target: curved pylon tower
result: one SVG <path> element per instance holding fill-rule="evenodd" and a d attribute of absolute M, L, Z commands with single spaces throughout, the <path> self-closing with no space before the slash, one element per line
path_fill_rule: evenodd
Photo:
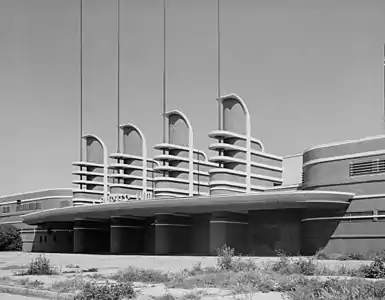
<path fill-rule="evenodd" d="M 162 154 L 153 158 L 160 163 L 154 169 L 164 175 L 155 178 L 155 197 L 182 197 L 198 195 L 209 195 L 209 175 L 208 170 L 217 165 L 207 160 L 207 156 L 204 152 L 194 148 L 193 139 L 193 131 L 192 126 L 186 115 L 179 111 L 173 110 L 165 114 L 166 120 L 166 142 L 156 145 L 155 149 L 162 151 Z"/>
<path fill-rule="evenodd" d="M 109 169 L 112 170 L 109 177 L 113 179 L 110 185 L 110 191 L 111 195 L 118 194 L 116 195 L 124 194 L 130 196 L 120 200 L 125 200 L 143 198 L 152 198 L 153 191 L 154 167 L 157 163 L 153 160 L 147 157 L 147 145 L 145 136 L 139 128 L 132 124 L 121 125 L 122 139 L 122 153 L 111 153 L 109 157 L 117 162 L 110 164 Z"/>
<path fill-rule="evenodd" d="M 246 105 L 242 98 L 233 93 L 219 98 L 220 103 L 219 118 L 221 120 L 220 129 L 210 133 L 208 136 L 218 141 L 210 145 L 209 149 L 217 151 L 218 155 L 211 157 L 209 161 L 216 163 L 220 166 L 210 170 L 210 195 L 246 192 L 260 192 L 268 188 L 282 183 L 282 158 L 265 152 L 262 142 L 252 137 L 251 132 L 250 114 Z"/>

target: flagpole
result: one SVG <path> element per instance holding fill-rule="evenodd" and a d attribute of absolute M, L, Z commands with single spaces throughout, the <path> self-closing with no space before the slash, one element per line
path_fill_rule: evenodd
<path fill-rule="evenodd" d="M 83 0 L 80 0 L 80 71 L 80 121 L 80 151 L 80 161 L 84 160 L 83 159 Z"/>
<path fill-rule="evenodd" d="M 166 1 L 168 0 L 163 0 L 163 100 L 163 129 L 163 143 L 166 143 L 166 98 L 167 94 L 166 89 L 166 61 L 167 57 L 166 54 L 166 23 Z"/>
<path fill-rule="evenodd" d="M 120 0 L 117 0 L 117 153 L 120 153 Z"/>
<path fill-rule="evenodd" d="M 218 130 L 221 130 L 222 125 L 221 122 L 222 122 L 221 117 L 221 103 L 220 99 L 221 95 L 221 85 L 220 87 L 221 73 L 220 64 L 221 60 L 220 45 L 220 0 L 217 0 L 217 69 L 217 96 L 218 104 L 217 102 L 218 108 Z"/>

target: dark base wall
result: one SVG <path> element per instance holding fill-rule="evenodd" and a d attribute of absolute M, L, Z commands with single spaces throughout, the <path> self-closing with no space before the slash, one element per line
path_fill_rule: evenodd
<path fill-rule="evenodd" d="M 105 222 L 99 222 L 95 220 L 78 220 L 73 223 L 51 223 L 22 229 L 23 251 L 43 252 L 78 253 L 97 253 L 154 255 L 216 255 L 217 249 L 224 245 L 234 248 L 237 253 L 247 254 L 257 256 L 275 256 L 277 250 L 281 250 L 290 255 L 312 255 L 322 248 L 326 253 L 371 252 L 378 252 L 385 249 L 385 218 L 374 218 L 341 220 L 342 211 L 304 211 L 292 209 L 276 210 L 250 211 L 246 214 L 227 212 L 214 212 L 210 214 L 185 215 L 169 214 L 159 214 L 152 218 L 145 219 L 124 217 L 115 217 Z M 338 218 L 332 221 L 331 217 Z"/>
<path fill-rule="evenodd" d="M 301 210 L 287 209 L 285 210 L 275 210 L 253 211 L 249 211 L 249 232 L 248 236 L 249 240 L 249 253 L 258 256 L 275 256 L 277 250 L 281 250 L 290 255 L 296 255 L 300 253 L 301 237 Z"/>
<path fill-rule="evenodd" d="M 110 231 L 109 224 L 105 222 L 101 222 L 86 220 L 78 220 L 74 222 L 73 233 L 73 253 L 89 253 L 93 254 L 102 253 L 110 253 Z"/>
<path fill-rule="evenodd" d="M 110 254 L 132 254 L 141 253 L 145 252 L 145 240 L 144 242 L 145 230 L 146 225 L 143 219 L 122 217 L 113 217 L 110 221 Z"/>

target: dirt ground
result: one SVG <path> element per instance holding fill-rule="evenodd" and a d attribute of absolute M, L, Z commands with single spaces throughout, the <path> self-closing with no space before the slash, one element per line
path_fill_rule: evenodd
<path fill-rule="evenodd" d="M 45 254 L 46 257 L 50 259 L 51 264 L 59 270 L 59 275 L 43 276 L 21 276 L 25 279 L 33 281 L 37 280 L 44 283 L 44 289 L 50 290 L 50 287 L 56 282 L 68 280 L 73 278 L 74 274 L 61 273 L 69 270 L 68 265 L 78 265 L 80 269 L 97 268 L 99 274 L 106 275 L 113 274 L 128 267 L 134 267 L 148 269 L 157 269 L 165 271 L 177 272 L 186 269 L 191 269 L 195 264 L 200 263 L 202 267 L 216 266 L 216 257 L 212 257 L 150 256 L 135 256 L 101 255 L 69 254 Z M 14 276 L 14 273 L 22 269 L 33 259 L 40 255 L 39 253 L 9 252 L 2 252 L 0 255 L 0 284 L 5 284 L 10 285 L 15 284 L 15 280 L 20 280 L 20 276 Z M 238 295 L 235 297 L 231 292 L 218 289 L 205 289 L 204 295 L 201 299 L 209 300 L 218 299 L 240 299 L 275 300 L 282 299 L 281 293 L 258 293 L 251 295 Z M 167 289 L 164 285 L 160 284 L 144 285 L 146 284 L 134 284 L 139 295 L 138 299 L 144 300 L 170 293 L 177 297 L 181 298 L 188 293 L 192 292 L 191 290 L 175 289 Z M 343 262 L 335 261 L 318 261 L 332 269 L 342 264 L 348 265 L 355 268 L 369 262 L 361 261 L 347 261 Z M 280 259 L 276 257 L 268 257 L 262 258 L 251 258 L 258 264 L 262 264 Z M 194 292 L 199 293 L 203 291 L 198 290 Z"/>

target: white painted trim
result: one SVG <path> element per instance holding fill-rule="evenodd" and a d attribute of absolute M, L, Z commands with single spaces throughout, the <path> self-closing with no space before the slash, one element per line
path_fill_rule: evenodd
<path fill-rule="evenodd" d="M 113 187 L 117 187 L 126 188 L 134 189 L 143 190 L 143 186 L 137 185 L 130 185 L 118 183 L 113 183 L 115 184 L 110 184 L 110 190 L 112 186 Z M 153 188 L 151 187 L 147 187 L 147 190 L 151 190 L 152 192 Z"/>
<path fill-rule="evenodd" d="M 317 159 L 311 160 L 304 163 L 303 162 L 303 167 L 305 167 L 311 165 L 322 163 L 336 161 L 351 159 L 355 159 L 367 157 L 371 157 L 385 154 L 385 150 L 375 150 L 377 151 L 372 151 L 356 153 L 352 154 L 343 155 L 330 157 Z"/>
<path fill-rule="evenodd" d="M 93 134 L 88 134 L 83 136 L 83 137 L 86 141 L 89 139 L 94 139 L 99 142 L 102 147 L 103 151 L 103 171 L 104 175 L 103 177 L 104 181 L 103 190 L 103 198 L 105 202 L 108 196 L 108 153 L 107 148 L 103 141 L 100 138 Z"/>
<path fill-rule="evenodd" d="M 169 215 L 179 217 L 191 218 L 191 216 L 187 214 L 170 213 L 169 213 L 155 213 L 155 216 L 160 215 Z"/>
<path fill-rule="evenodd" d="M 72 173 L 73 175 L 88 176 L 101 176 L 101 177 L 105 175 L 102 173 L 95 172 L 85 171 L 73 171 Z"/>
<path fill-rule="evenodd" d="M 366 195 L 357 195 L 352 198 L 352 200 L 369 199 L 377 198 L 381 198 L 385 197 L 385 194 L 368 194 Z"/>
<path fill-rule="evenodd" d="M 213 168 L 215 169 L 210 169 L 209 173 L 211 174 L 214 173 L 226 173 L 234 175 L 246 176 L 246 172 L 236 170 L 221 168 Z M 253 178 L 262 179 L 275 182 L 283 182 L 283 180 L 279 178 L 275 177 L 274 177 L 252 173 L 251 176 Z"/>
<path fill-rule="evenodd" d="M 172 161 L 178 161 L 189 162 L 189 159 L 184 157 L 171 155 L 167 154 L 161 154 L 156 156 L 153 158 L 157 161 L 167 160 Z M 193 160 L 193 163 L 196 164 L 211 167 L 217 167 L 217 164 L 213 163 L 209 162 L 211 161 Z"/>
<path fill-rule="evenodd" d="M 301 184 L 293 184 L 291 185 L 286 185 L 276 186 L 270 187 L 266 187 L 266 190 L 280 190 L 284 189 L 297 188 L 301 186 Z"/>
<path fill-rule="evenodd" d="M 144 228 L 143 226 L 139 226 L 127 225 L 110 225 L 110 228 L 130 228 L 139 229 Z"/>
<path fill-rule="evenodd" d="M 382 217 L 380 218 L 385 218 L 385 215 L 381 215 L 375 214 L 377 215 L 372 214 L 374 215 L 356 216 L 351 216 L 333 217 L 326 217 L 308 218 L 302 219 L 301 222 L 314 221 L 333 220 L 346 220 L 363 219 L 370 219 L 377 218 Z"/>
<path fill-rule="evenodd" d="M 55 199 L 63 199 L 72 198 L 72 196 L 68 196 L 69 195 L 65 196 L 47 196 L 36 198 L 27 199 L 23 200 L 20 200 L 21 203 L 31 202 L 40 201 Z M 17 204 L 17 200 L 13 200 L 15 201 L 0 202 L 0 206 L 5 205 L 13 204 Z"/>
<path fill-rule="evenodd" d="M 181 227 L 191 227 L 191 225 L 181 224 L 171 224 L 163 223 L 159 224 L 157 223 L 153 223 L 155 227 L 156 226 L 166 226 Z"/>
<path fill-rule="evenodd" d="M 155 167 L 155 171 L 170 171 L 185 172 L 189 172 L 189 170 L 185 168 L 169 166 L 157 166 L 159 167 Z M 209 176 L 209 172 L 194 170 L 193 169 L 193 173 L 202 176 Z"/>
<path fill-rule="evenodd" d="M 246 185 L 245 183 L 241 183 L 229 181 L 221 180 L 217 180 L 213 181 L 210 181 L 209 185 L 211 186 L 216 185 L 223 185 L 233 187 L 243 188 L 246 189 Z M 251 188 L 254 189 L 260 190 L 264 190 L 267 188 L 263 186 L 251 185 Z M 246 190 L 242 191 L 245 192 L 245 191 Z M 250 191 L 249 192 L 250 194 Z"/>
<path fill-rule="evenodd" d="M 179 197 L 183 198 L 190 197 L 189 195 L 189 191 L 184 190 L 180 189 L 170 188 L 157 188 L 156 187 L 155 192 L 158 197 L 160 193 L 172 194 L 174 198 L 175 197 Z M 194 196 L 198 195 L 203 196 L 209 196 L 209 193 L 199 192 L 194 191 Z M 174 195 L 173 193 L 181 194 L 182 195 L 186 195 L 184 196 Z"/>
<path fill-rule="evenodd" d="M 303 155 L 303 153 L 299 153 L 297 154 L 287 155 L 282 157 L 283 159 L 287 159 L 295 157 L 302 157 Z"/>
<path fill-rule="evenodd" d="M 112 153 L 108 156 L 112 159 L 131 159 L 141 161 L 143 161 L 143 158 L 141 156 L 130 154 L 122 153 L 118 153 L 114 152 L 116 153 Z M 151 163 L 155 162 L 155 161 L 149 158 L 147 158 L 147 163 Z"/>
<path fill-rule="evenodd" d="M 190 179 L 186 179 L 173 177 L 157 177 L 153 179 L 155 180 L 153 181 L 157 182 L 162 181 L 170 182 L 187 183 L 187 184 L 191 182 Z M 209 181 L 193 181 L 193 185 L 209 186 Z"/>
<path fill-rule="evenodd" d="M 339 142 L 334 142 L 320 145 L 311 147 L 304 150 L 304 154 L 305 153 L 309 151 L 317 149 L 330 147 L 335 146 L 343 145 L 352 143 L 356 143 L 361 142 L 374 140 L 381 139 L 385 139 L 385 135 L 375 135 L 377 136 L 366 137 L 361 139 L 353 140 L 347 140 Z"/>
<path fill-rule="evenodd" d="M 245 193 L 245 189 L 238 189 L 233 187 L 229 187 L 226 185 L 227 186 L 222 186 L 212 187 L 211 186 L 210 191 L 224 191 L 228 192 L 227 191 L 239 193 Z M 214 195 L 216 196 L 220 196 L 220 195 Z M 221 195 L 221 197 L 222 196 L 224 195 Z M 230 197 L 230 194 L 229 195 Z"/>
<path fill-rule="evenodd" d="M 55 188 L 51 189 L 47 189 L 37 190 L 29 192 L 26 192 L 11 194 L 3 196 L 0 196 L 0 200 L 3 200 L 1 199 L 6 198 L 16 196 L 28 195 L 29 194 L 39 193 L 51 191 L 72 191 L 72 188 Z"/>
<path fill-rule="evenodd" d="M 225 148 L 236 151 L 247 152 L 247 148 L 231 144 L 223 143 L 214 143 L 209 145 L 209 149 L 211 150 L 215 150 L 219 148 Z M 282 162 L 283 158 L 279 156 L 253 149 L 251 149 L 251 153 L 255 155 L 280 161 Z"/>
<path fill-rule="evenodd" d="M 96 181 L 80 180 L 73 180 L 72 183 L 78 185 L 93 185 L 104 186 L 105 184 L 104 182 Z M 103 173 L 102 176 L 104 176 Z"/>
<path fill-rule="evenodd" d="M 128 220 L 126 219 L 131 220 L 144 220 L 147 218 L 135 216 L 110 216 L 110 220 L 111 218 L 116 219 L 124 219 Z"/>
<path fill-rule="evenodd" d="M 180 145 L 168 143 L 161 143 L 154 146 L 154 149 L 158 150 L 169 149 L 178 150 L 182 150 L 189 151 L 189 147 L 187 147 Z M 204 160 L 207 161 L 208 158 L 206 153 L 203 151 L 196 149 L 194 149 L 194 154 L 201 154 L 204 156 Z"/>
<path fill-rule="evenodd" d="M 213 161 L 219 161 L 223 162 L 236 163 L 244 165 L 247 167 L 247 161 L 242 159 L 226 156 L 213 156 L 208 160 Z M 251 160 L 250 166 L 259 167 L 264 169 L 276 171 L 281 172 L 283 172 L 283 169 L 279 167 L 269 165 L 253 162 Z M 251 169 L 249 172 L 250 175 L 251 171 Z M 246 167 L 246 171 L 247 173 L 247 169 Z"/>
<path fill-rule="evenodd" d="M 101 195 L 99 194 L 104 194 L 104 191 L 93 190 L 83 189 L 73 189 L 73 193 L 81 193 L 96 194 Z"/>
<path fill-rule="evenodd" d="M 23 223 L 23 221 L 10 221 L 6 222 L 0 222 L 0 224 L 16 224 Z"/>
<path fill-rule="evenodd" d="M 143 170 L 143 166 L 134 165 L 121 163 L 114 163 L 109 165 L 109 169 L 128 169 Z M 151 168 L 147 168 L 147 171 L 155 171 Z M 153 163 L 157 164 L 159 163 L 155 161 Z"/>
<path fill-rule="evenodd" d="M 242 140 L 246 140 L 246 136 L 238 133 L 222 130 L 215 130 L 209 133 L 209 137 L 214 139 L 218 139 L 218 137 L 230 138 L 234 138 Z M 251 136 L 251 141 L 260 145 L 261 147 L 261 149 L 264 153 L 264 147 L 261 141 L 252 137 Z"/>
<path fill-rule="evenodd" d="M 109 174 L 109 178 L 116 178 L 131 179 L 142 180 L 144 176 L 145 175 L 141 176 L 137 175 L 125 174 L 119 173 L 121 174 Z M 151 178 L 147 178 L 147 181 L 152 181 L 153 179 Z M 111 184 L 110 185 L 111 187 Z"/>
<path fill-rule="evenodd" d="M 83 166 L 96 167 L 103 168 L 103 164 L 96 163 L 84 161 L 82 162 L 73 162 L 72 165 L 75 166 Z"/>
<path fill-rule="evenodd" d="M 99 204 L 103 202 L 99 199 L 82 198 L 73 198 L 73 204 L 75 207 L 77 203 L 80 202 L 94 204 L 97 204 L 95 203 Z M 64 206 L 63 208 L 65 208 Z"/>
<path fill-rule="evenodd" d="M 220 220 L 210 220 L 210 223 L 215 223 L 224 224 L 228 223 L 229 224 L 247 225 L 248 225 L 248 222 L 231 221 Z"/>
<path fill-rule="evenodd" d="M 94 230 L 103 231 L 107 229 L 105 228 L 99 228 L 83 227 L 74 227 L 73 230 Z"/>

